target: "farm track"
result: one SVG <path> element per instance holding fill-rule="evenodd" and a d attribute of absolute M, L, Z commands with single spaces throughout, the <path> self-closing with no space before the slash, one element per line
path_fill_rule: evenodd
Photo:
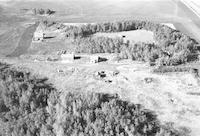
<path fill-rule="evenodd" d="M 7 57 L 19 57 L 21 55 L 26 53 L 31 44 L 33 35 L 38 25 L 39 24 L 35 24 L 30 26 L 24 31 L 24 32 L 21 37 L 17 47 L 11 54 L 7 55 Z"/>

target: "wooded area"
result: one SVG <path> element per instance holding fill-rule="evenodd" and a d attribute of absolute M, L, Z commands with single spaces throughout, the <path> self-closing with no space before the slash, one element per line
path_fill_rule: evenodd
<path fill-rule="evenodd" d="M 73 26 L 67 27 L 65 31 L 66 33 L 66 37 L 73 39 L 72 43 L 75 47 L 75 52 L 82 53 L 121 53 L 120 58 L 124 59 L 125 58 L 129 58 L 134 60 L 138 60 L 154 62 L 158 65 L 177 65 L 192 61 L 198 60 L 199 49 L 197 48 L 198 44 L 195 40 L 177 30 L 175 30 L 166 26 L 146 21 L 133 20 L 131 21 L 111 22 L 105 23 L 91 24 L 79 26 Z M 137 29 L 142 29 L 154 32 L 154 38 L 156 42 L 154 44 L 150 43 L 130 43 L 124 44 L 122 38 L 117 38 L 113 39 L 113 38 L 100 37 L 96 38 L 91 36 L 98 32 L 103 32 L 110 33 L 117 32 L 135 30 L 139 30 Z"/>

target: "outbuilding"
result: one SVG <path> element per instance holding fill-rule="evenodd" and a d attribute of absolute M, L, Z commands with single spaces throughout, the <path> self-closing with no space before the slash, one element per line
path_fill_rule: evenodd
<path fill-rule="evenodd" d="M 90 63 L 96 63 L 100 62 L 100 57 L 98 56 L 90 56 Z"/>
<path fill-rule="evenodd" d="M 33 41 L 40 41 L 44 39 L 44 33 L 40 32 L 35 32 L 34 34 Z"/>

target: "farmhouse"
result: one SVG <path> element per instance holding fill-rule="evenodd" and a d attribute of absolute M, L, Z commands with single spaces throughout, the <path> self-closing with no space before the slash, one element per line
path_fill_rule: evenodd
<path fill-rule="evenodd" d="M 37 30 L 34 34 L 33 41 L 40 41 L 44 39 L 44 33 L 40 31 L 38 33 Z"/>

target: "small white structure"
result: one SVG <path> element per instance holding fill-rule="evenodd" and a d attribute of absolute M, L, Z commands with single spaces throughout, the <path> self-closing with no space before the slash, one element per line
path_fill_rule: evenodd
<path fill-rule="evenodd" d="M 98 63 L 100 61 L 100 57 L 98 56 L 90 56 L 90 63 Z"/>
<path fill-rule="evenodd" d="M 40 32 L 35 32 L 34 34 L 33 41 L 40 41 L 44 39 L 44 33 Z"/>
<path fill-rule="evenodd" d="M 175 28 L 174 24 L 170 23 L 161 23 L 161 24 L 169 27 L 175 30 L 176 30 L 176 26 Z"/>
<path fill-rule="evenodd" d="M 42 41 L 44 38 L 44 31 L 42 30 L 46 30 L 45 29 L 42 24 L 43 23 L 40 23 L 37 28 L 35 32 L 34 31 L 33 41 Z"/>
<path fill-rule="evenodd" d="M 123 40 L 123 44 L 127 44 L 125 45 L 129 44 L 130 41 L 129 40 L 126 36 L 127 35 L 121 35 L 121 36 Z"/>
<path fill-rule="evenodd" d="M 61 54 L 61 62 L 64 63 L 72 63 L 74 61 L 75 57 L 74 53 L 69 53 L 71 54 Z"/>

